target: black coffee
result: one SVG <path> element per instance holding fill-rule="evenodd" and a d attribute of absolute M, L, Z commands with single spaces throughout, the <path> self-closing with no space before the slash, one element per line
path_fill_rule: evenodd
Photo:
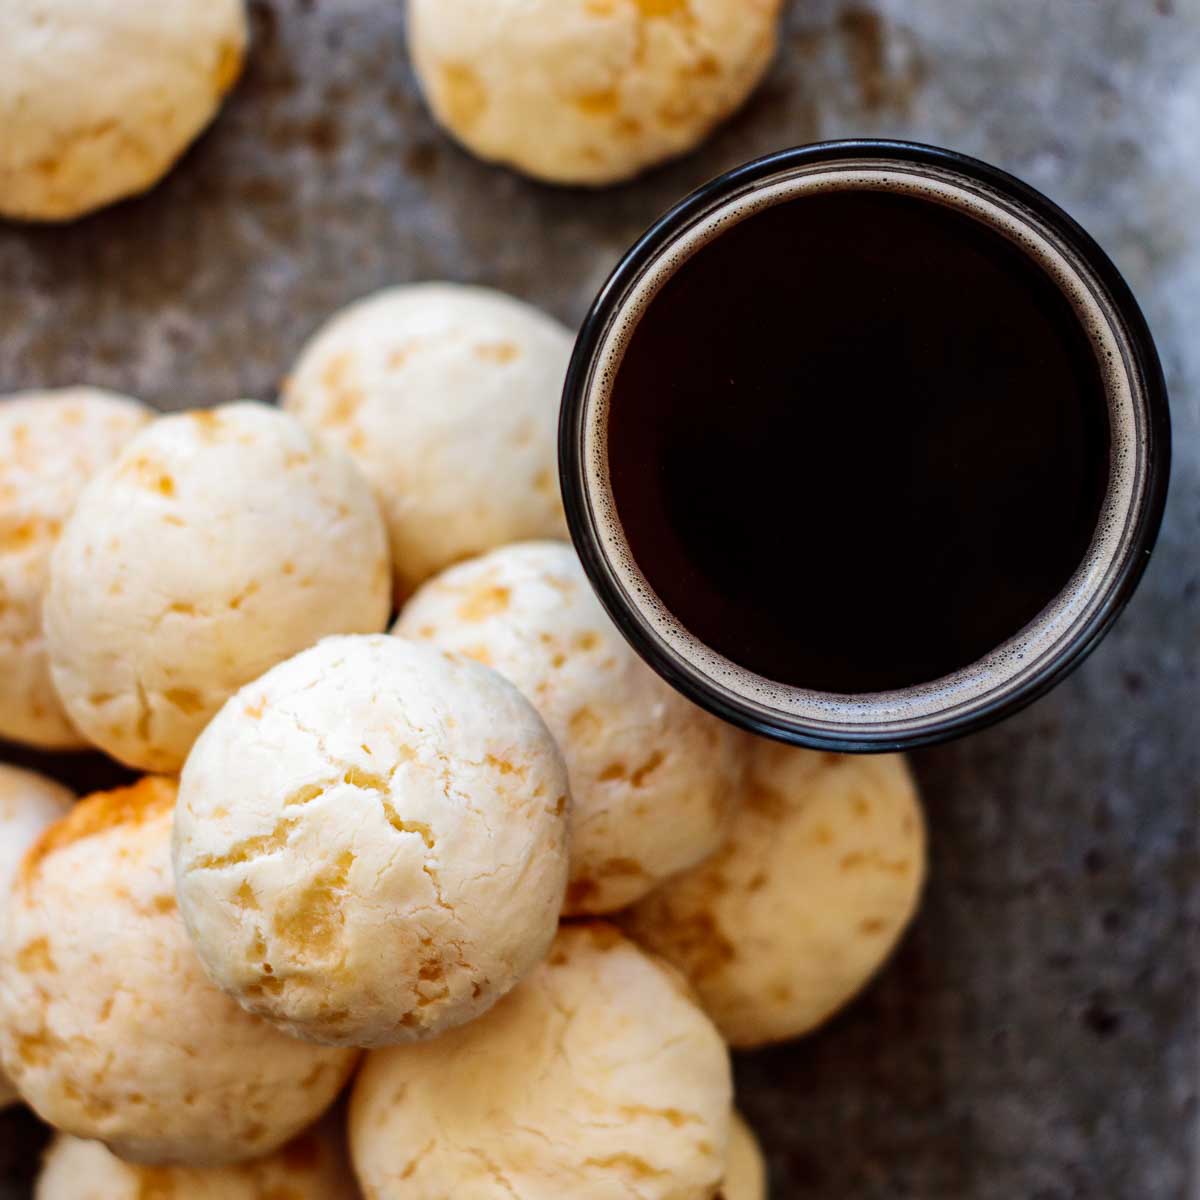
<path fill-rule="evenodd" d="M 931 681 L 979 659 L 1018 632 L 1060 592 L 1090 546 L 1106 488 L 1110 434 L 1102 373 L 1077 313 L 1043 268 L 997 231 L 965 214 L 909 194 L 842 190 L 805 195 L 752 215 L 699 250 L 667 282 L 636 325 L 613 383 L 607 436 L 613 497 L 634 559 L 665 606 L 696 638 L 752 672 L 781 683 L 841 694 L 888 690 Z"/>

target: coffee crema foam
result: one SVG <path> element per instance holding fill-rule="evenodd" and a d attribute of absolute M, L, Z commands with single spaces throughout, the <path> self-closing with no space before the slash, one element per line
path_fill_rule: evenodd
<path fill-rule="evenodd" d="M 1147 413 L 1145 392 L 1123 325 L 1105 289 L 1083 261 L 1035 213 L 977 181 L 942 168 L 880 160 L 856 160 L 853 166 L 828 162 L 785 171 L 720 202 L 684 230 L 646 267 L 620 298 L 601 337 L 585 386 L 582 419 L 582 480 L 594 531 L 614 581 L 648 632 L 669 652 L 680 670 L 742 706 L 803 721 L 820 731 L 913 732 L 929 721 L 959 718 L 1018 688 L 1033 675 L 1107 603 L 1121 570 L 1144 489 Z M 977 219 L 1016 245 L 1045 271 L 1072 305 L 1095 352 L 1105 390 L 1111 439 L 1108 485 L 1095 533 L 1086 555 L 1060 595 L 1029 624 L 978 662 L 940 679 L 902 690 L 854 695 L 817 692 L 774 682 L 742 667 L 700 642 L 666 609 L 633 559 L 617 513 L 608 474 L 607 428 L 611 389 L 632 333 L 666 281 L 700 249 L 755 213 L 807 195 L 843 190 L 891 191 L 945 206 Z"/>

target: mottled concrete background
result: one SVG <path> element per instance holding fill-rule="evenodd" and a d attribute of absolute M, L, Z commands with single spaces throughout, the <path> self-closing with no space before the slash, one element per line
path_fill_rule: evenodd
<path fill-rule="evenodd" d="M 738 1061 L 742 1105 L 766 1142 L 776 1197 L 833 1200 L 1169 1200 L 1189 1194 L 1197 1123 L 1200 731 L 1200 0 L 800 0 L 791 8 L 779 62 L 754 102 L 699 153 L 624 188 L 594 194 L 549 190 L 473 161 L 440 137 L 421 108 L 405 58 L 399 0 L 253 0 L 257 44 L 249 73 L 217 125 L 154 194 L 63 230 L 0 227 L 0 388 L 86 381 L 135 392 L 166 408 L 270 395 L 312 327 L 339 305 L 382 284 L 438 277 L 496 284 L 575 322 L 621 251 L 663 208 L 718 171 L 766 151 L 823 137 L 865 134 L 919 137 L 984 157 L 1028 179 L 1081 218 L 1126 272 L 1158 335 L 1173 396 L 1177 452 L 1171 499 L 1159 550 L 1137 597 L 1110 639 L 1067 684 L 1006 726 L 918 757 L 933 819 L 933 877 L 924 914 L 893 966 L 865 998 L 816 1038 Z M 0 1134 L 11 1148 L 0 1174 L 37 1140 L 31 1124 L 11 1115 Z"/>

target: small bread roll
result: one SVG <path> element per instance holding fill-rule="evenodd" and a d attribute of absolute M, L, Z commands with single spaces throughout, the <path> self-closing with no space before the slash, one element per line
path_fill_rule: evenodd
<path fill-rule="evenodd" d="M 149 1164 L 220 1165 L 272 1152 L 320 1116 L 336 1096 L 358 1060 L 354 1051 L 318 1047 L 286 1038 L 236 1005 L 207 980 L 179 919 L 171 878 L 169 839 L 176 786 L 165 779 L 148 778 L 127 789 L 88 797 L 47 830 L 25 858 L 10 897 L 0 949 L 0 1057 L 21 1094 L 42 1118 L 66 1133 L 102 1141 L 123 1158 Z"/>
<path fill-rule="evenodd" d="M 151 1167 L 127 1163 L 116 1157 L 101 1143 L 59 1134 L 48 1147 L 36 1187 L 35 1200 L 359 1200 L 339 1132 L 327 1121 L 296 1138 L 271 1155 L 242 1164 L 220 1167 Z"/>
<path fill-rule="evenodd" d="M 925 876 L 926 859 L 923 815 L 911 773 L 901 756 L 840 756 L 810 752 L 761 741 L 754 743 L 749 779 L 726 846 L 699 868 L 666 884 L 626 914 L 625 927 L 637 940 L 675 964 L 687 976 L 728 1041 L 736 1047 L 751 1047 L 799 1036 L 821 1024 L 859 992 L 891 952 L 915 912 Z"/>
<path fill-rule="evenodd" d="M 210 120 L 240 73 L 247 36 L 244 0 L 156 0 L 152 3 L 131 3 L 127 0 L 5 0 L 0 6 L 0 199 L 0 215 L 31 220 L 65 220 L 142 191 L 156 183 Z"/>
<path fill-rule="evenodd" d="M 152 414 L 133 399 L 92 388 L 78 387 L 51 391 L 19 393 L 0 399 L 0 737 L 49 749 L 74 749 L 85 744 L 67 718 L 52 684 L 43 635 L 42 612 L 52 549 L 85 484 L 102 467 L 108 464 Z"/>
<path fill-rule="evenodd" d="M 3 925 L 3 914 L 12 884 L 24 854 L 46 827 L 66 814 L 75 799 L 70 791 L 53 781 L 30 771 L 0 764 L 0 930 Z M 10 1105 L 17 1099 L 17 1093 L 5 1074 L 0 1069 L 0 1108 Z"/>
<path fill-rule="evenodd" d="M 593 185 L 612 183 L 695 147 L 717 123 L 734 113 L 761 79 L 774 53 L 781 0 L 410 0 L 408 34 L 414 67 L 436 120 L 480 158 L 504 163 L 548 182 Z"/>
<path fill-rule="evenodd" d="M 92 742 L 131 767 L 177 772 L 200 730 L 238 687 L 327 634 L 381 631 L 390 612 L 390 568 L 382 519 L 366 482 L 344 454 L 319 442 L 288 415 L 260 404 L 244 403 L 158 419 L 145 429 L 86 487 L 53 553 L 44 621 L 54 683 L 72 722 Z"/>
<path fill-rule="evenodd" d="M 606 925 L 563 926 L 547 960 L 485 1017 L 429 1043 L 369 1053 L 352 1095 L 349 1126 L 352 1161 L 365 1192 L 375 1200 L 513 1200 L 709 1200 L 724 1174 L 731 1107 L 729 1055 L 719 1036 L 676 975 Z"/>
<path fill-rule="evenodd" d="M 215 981 L 244 1005 L 292 1035 L 332 1044 L 374 1046 L 429 1037 L 482 1014 L 536 964 L 553 938 L 565 886 L 568 788 L 565 766 L 549 732 L 523 697 L 495 672 L 398 638 L 329 638 L 246 687 L 226 705 L 197 742 L 183 772 L 175 830 L 174 861 L 180 904 L 194 943 Z"/>
<path fill-rule="evenodd" d="M 389 289 L 362 300 L 334 316 L 307 344 L 284 388 L 283 406 L 311 428 L 349 453 L 371 481 L 388 523 L 398 595 L 403 597 L 422 581 L 452 563 L 518 539 L 565 536 L 556 457 L 557 418 L 573 338 L 565 328 L 539 310 L 501 293 L 482 288 L 432 283 Z"/>
<path fill-rule="evenodd" d="M 404 609 L 392 632 L 477 659 L 503 673 L 534 703 L 564 752 L 572 787 L 571 879 L 566 910 L 571 914 L 612 912 L 645 895 L 669 876 L 697 864 L 721 845 L 729 806 L 741 777 L 747 739 L 681 697 L 645 665 L 615 628 L 595 596 L 573 549 L 562 542 L 514 544 L 448 570 L 421 588 Z"/>
<path fill-rule="evenodd" d="M 732 1118 L 725 1177 L 714 1200 L 768 1200 L 766 1165 L 755 1135 L 740 1114 L 735 1111 Z"/>

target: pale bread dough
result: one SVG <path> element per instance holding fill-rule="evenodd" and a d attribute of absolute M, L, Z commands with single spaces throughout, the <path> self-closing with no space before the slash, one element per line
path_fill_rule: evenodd
<path fill-rule="evenodd" d="M 326 1122 L 298 1136 L 273 1154 L 242 1164 L 220 1167 L 149 1167 L 127 1163 L 116 1157 L 101 1143 L 58 1134 L 47 1150 L 36 1187 L 35 1200 L 360 1200 L 342 1144 L 341 1130 Z"/>
<path fill-rule="evenodd" d="M 550 317 L 512 297 L 487 289 L 438 282 L 386 289 L 341 311 L 314 335 L 301 354 L 284 388 L 283 407 L 351 455 L 372 483 L 389 527 L 398 596 L 407 595 L 415 586 L 449 564 L 518 539 L 565 536 L 556 460 L 557 418 L 572 341 L 570 333 Z"/>
<path fill-rule="evenodd" d="M 738 108 L 763 76 L 776 48 L 781 0 L 409 0 L 409 44 L 415 70 L 436 120 L 473 152 L 550 182 L 593 185 L 612 183 L 695 147 L 716 124 Z"/>
<path fill-rule="evenodd" d="M 674 879 L 631 910 L 624 922 L 632 936 L 679 967 L 696 988 L 708 1012 L 733 1046 L 748 1047 L 795 1037 L 817 1027 L 858 993 L 889 955 L 916 911 L 927 867 L 923 813 L 909 768 L 901 756 L 841 756 L 811 752 L 762 741 L 755 743 L 749 779 L 726 846 L 698 869 Z"/>
<path fill-rule="evenodd" d="M 371 1200 L 514 1200 L 710 1200 L 724 1172 L 731 1110 L 731 1079 L 728 1053 L 718 1034 L 676 974 L 638 949 L 609 925 L 564 925 L 546 961 L 487 1015 L 432 1042 L 369 1053 L 352 1094 L 349 1125 L 352 1162 Z"/>
<path fill-rule="evenodd" d="M 0 763 L 0 930 L 3 925 L 3 913 L 13 881 L 18 871 L 22 858 L 44 829 L 67 813 L 76 797 L 67 788 L 33 772 Z M 0 1109 L 17 1101 L 17 1091 L 0 1068 Z"/>
<path fill-rule="evenodd" d="M 645 665 L 613 625 L 594 594 L 572 547 L 559 541 L 511 545 L 452 568 L 424 585 L 404 608 L 393 632 L 474 658 L 504 674 L 532 701 L 557 739 L 566 759 L 572 787 L 572 861 L 567 913 L 609 913 L 638 899 L 671 875 L 697 864 L 722 844 L 728 810 L 742 776 L 747 739 L 680 696 Z"/>
<path fill-rule="evenodd" d="M 0 11 L 0 215 L 31 220 L 65 220 L 142 191 L 157 182 L 210 120 L 240 73 L 248 34 L 244 0 L 3 0 Z"/>
<path fill-rule="evenodd" d="M 51 553 L 61 530 L 89 479 L 113 458 L 151 416 L 150 410 L 130 398 L 93 388 L 77 387 L 54 390 L 21 392 L 0 399 L 0 737 L 49 749 L 74 749 L 85 743 L 70 723 L 52 684 L 43 633 L 42 611 Z"/>
<path fill-rule="evenodd" d="M 42 1118 L 66 1133 L 103 1141 L 121 1157 L 149 1164 L 218 1165 L 271 1153 L 311 1123 L 331 1104 L 358 1060 L 355 1051 L 314 1046 L 285 1037 L 244 1011 L 207 980 L 176 909 L 169 850 L 175 783 L 148 777 L 131 788 L 87 797 L 44 833 L 22 864 L 9 900 L 0 948 L 0 1057 L 21 1095 Z"/>
<path fill-rule="evenodd" d="M 761 1149 L 754 1133 L 739 1113 L 734 1111 L 731 1126 L 725 1178 L 714 1200 L 768 1200 L 766 1167 Z"/>
<path fill-rule="evenodd" d="M 242 1004 L 294 1035 L 328 1043 L 369 1046 L 430 1037 L 483 1013 L 541 959 L 554 934 L 566 880 L 568 783 L 561 756 L 543 722 L 516 689 L 494 672 L 427 647 L 384 636 L 329 638 L 247 686 L 229 702 L 197 742 L 182 775 L 173 857 L 181 907 L 195 944 L 214 979 Z"/>
<path fill-rule="evenodd" d="M 136 768 L 172 772 L 179 770 L 196 736 L 235 689 L 328 634 L 380 632 L 390 613 L 390 567 L 382 518 L 365 479 L 342 452 L 321 442 L 288 415 L 261 404 L 243 403 L 160 418 L 141 431 L 85 489 L 54 550 L 44 613 L 52 676 L 68 715 L 80 732 L 107 753 Z"/>

